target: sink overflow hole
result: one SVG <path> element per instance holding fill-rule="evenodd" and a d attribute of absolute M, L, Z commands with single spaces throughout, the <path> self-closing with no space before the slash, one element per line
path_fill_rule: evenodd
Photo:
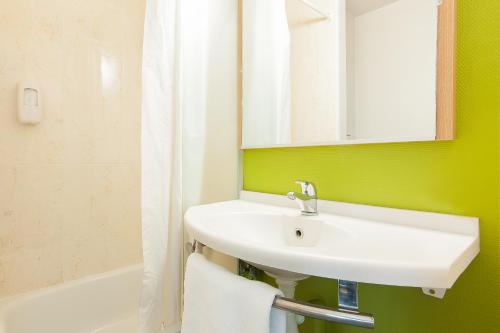
<path fill-rule="evenodd" d="M 295 231 L 296 237 L 298 238 L 302 238 L 303 236 L 303 230 L 299 228 L 298 227 Z"/>

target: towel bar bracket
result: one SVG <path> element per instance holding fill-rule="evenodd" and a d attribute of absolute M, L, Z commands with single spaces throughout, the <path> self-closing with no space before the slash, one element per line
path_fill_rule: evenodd
<path fill-rule="evenodd" d="M 186 246 L 186 252 L 189 254 L 196 253 L 201 253 L 203 249 L 204 246 L 205 245 L 195 239 L 191 242 L 187 242 L 185 246 Z"/>

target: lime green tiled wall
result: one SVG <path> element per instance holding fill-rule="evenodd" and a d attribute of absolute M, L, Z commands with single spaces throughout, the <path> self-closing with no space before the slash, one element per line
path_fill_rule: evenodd
<path fill-rule="evenodd" d="M 459 11 L 457 113 L 458 139 L 452 142 L 438 142 L 279 149 L 247 150 L 244 154 L 244 186 L 246 190 L 284 194 L 294 188 L 293 180 L 300 177 L 317 183 L 320 198 L 325 199 L 385 206 L 475 216 L 481 219 L 481 253 L 442 301 L 425 296 L 418 289 L 369 285 L 362 285 L 360 293 L 361 310 L 374 313 L 377 320 L 376 333 L 491 333 L 500 332 L 500 180 L 499 176 L 500 82 L 500 0 L 459 0 Z M 335 306 L 336 285 L 334 281 L 312 278 L 300 284 L 297 297 Z M 364 332 L 360 329 L 309 321 L 300 331 L 304 333 Z"/>

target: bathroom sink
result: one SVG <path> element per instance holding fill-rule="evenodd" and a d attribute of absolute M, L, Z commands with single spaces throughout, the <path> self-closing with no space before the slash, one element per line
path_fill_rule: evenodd
<path fill-rule="evenodd" d="M 321 277 L 377 284 L 447 289 L 451 287 L 460 275 L 479 252 L 479 231 L 477 218 L 332 202 L 318 200 L 319 216 L 301 216 L 299 210 L 283 196 L 256 193 L 242 191 L 240 200 L 236 200 L 192 207 L 185 213 L 185 224 L 189 233 L 194 239 L 215 250 L 244 260 L 268 271 L 276 270 L 288 272 L 296 277 L 312 275 Z"/>
<path fill-rule="evenodd" d="M 283 249 L 294 252 L 320 252 L 326 249 L 332 242 L 339 243 L 353 237 L 351 233 L 342 227 L 320 217 L 302 217 L 294 211 L 263 211 L 259 206 L 243 204 L 240 200 L 203 207 L 202 211 L 209 208 L 234 206 L 235 211 L 219 212 L 214 215 L 206 216 L 210 231 L 239 242 L 258 247 L 278 250 Z M 188 217 L 195 210 L 189 212 Z"/>

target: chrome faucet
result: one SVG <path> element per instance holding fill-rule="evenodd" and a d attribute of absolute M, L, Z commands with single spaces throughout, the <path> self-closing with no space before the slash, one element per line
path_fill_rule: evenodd
<path fill-rule="evenodd" d="M 311 216 L 318 215 L 317 206 L 317 198 L 316 189 L 314 184 L 310 182 L 301 180 L 296 180 L 295 183 L 301 185 L 301 193 L 291 192 L 287 193 L 287 197 L 292 200 L 296 200 L 301 210 L 301 214 L 307 216 Z"/>

